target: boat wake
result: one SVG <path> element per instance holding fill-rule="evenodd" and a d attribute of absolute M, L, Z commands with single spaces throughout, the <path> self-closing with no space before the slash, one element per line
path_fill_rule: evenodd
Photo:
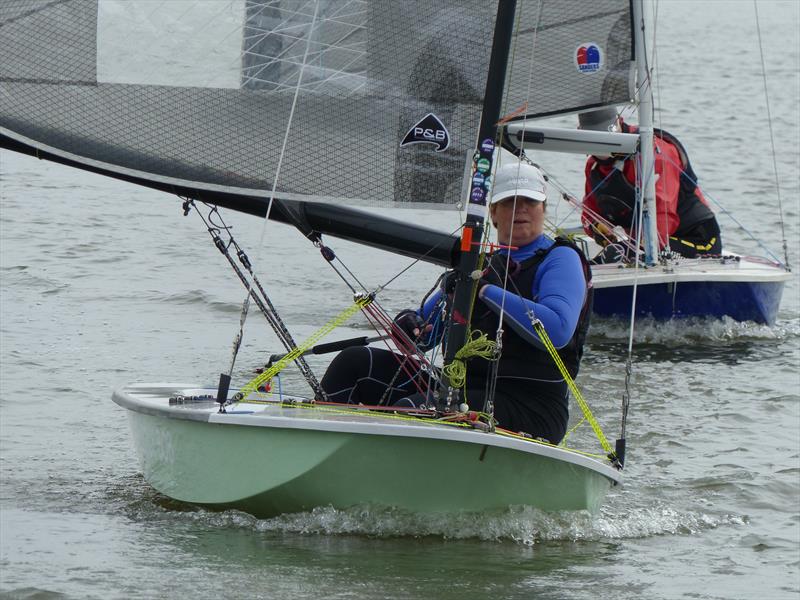
<path fill-rule="evenodd" d="M 585 511 L 552 513 L 525 506 L 512 507 L 503 511 L 476 514 L 463 512 L 428 514 L 413 513 L 392 508 L 364 505 L 341 510 L 330 507 L 318 507 L 309 512 L 288 514 L 268 519 L 258 519 L 246 513 L 233 510 L 218 512 L 203 509 L 181 510 L 174 506 L 159 506 L 159 511 L 166 510 L 175 517 L 191 519 L 211 528 L 252 530 L 256 532 L 310 535 L 354 535 L 382 539 L 402 537 L 421 538 L 438 538 L 444 540 L 474 540 L 499 543 L 508 542 L 528 546 L 554 541 L 589 542 L 643 538 L 665 535 L 691 535 L 719 527 L 744 525 L 747 519 L 734 515 L 714 515 L 697 512 L 681 512 L 666 504 L 658 504 L 647 507 L 635 508 L 622 515 L 618 510 L 604 510 L 594 516 Z"/>
<path fill-rule="evenodd" d="M 782 320 L 777 325 L 771 326 L 749 322 L 739 322 L 729 317 L 717 318 L 688 317 L 684 319 L 676 319 L 668 321 L 660 321 L 650 318 L 640 318 L 636 320 L 635 331 L 635 344 L 645 343 L 670 345 L 690 342 L 711 345 L 734 341 L 780 341 L 800 337 L 800 319 Z M 628 322 L 617 319 L 606 319 L 595 317 L 592 321 L 589 342 L 595 344 L 606 342 L 627 343 L 629 334 Z"/>

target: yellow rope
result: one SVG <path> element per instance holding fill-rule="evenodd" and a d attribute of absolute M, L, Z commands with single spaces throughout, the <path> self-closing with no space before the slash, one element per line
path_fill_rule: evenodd
<path fill-rule="evenodd" d="M 292 350 L 268 369 L 240 388 L 241 398 L 247 398 L 249 394 L 257 391 L 264 383 L 268 382 L 288 364 L 293 361 L 326 335 L 346 321 L 354 314 L 372 302 L 372 296 L 362 295 L 357 297 L 353 304 L 314 333 L 304 342 Z"/>
<path fill-rule="evenodd" d="M 472 428 L 471 423 L 461 422 L 454 422 L 446 417 L 438 418 L 409 415 L 397 412 L 372 411 L 369 406 L 353 405 L 347 405 L 347 407 L 340 408 L 312 403 L 295 403 L 283 401 L 249 399 L 240 401 L 247 404 L 274 405 L 280 408 L 296 408 L 319 411 L 328 414 L 352 416 L 354 412 L 366 411 L 371 418 L 412 421 L 426 425 L 446 425 L 465 428 Z"/>
<path fill-rule="evenodd" d="M 491 360 L 495 357 L 496 347 L 496 342 L 488 339 L 487 335 L 476 330 L 471 335 L 471 339 L 464 344 L 456 353 L 452 362 L 444 367 L 443 371 L 451 385 L 455 388 L 460 388 L 464 387 L 466 378 L 466 360 L 473 357 L 479 357 L 487 360 Z M 480 334 L 476 336 L 473 334 Z"/>
<path fill-rule="evenodd" d="M 242 402 L 249 404 L 273 405 L 279 408 L 298 408 L 323 412 L 330 414 L 352 416 L 354 412 L 366 411 L 371 418 L 392 420 L 411 421 L 421 425 L 432 426 L 443 425 L 465 429 L 474 429 L 473 425 L 469 422 L 453 421 L 447 416 L 438 418 L 409 415 L 398 413 L 371 411 L 369 407 L 353 405 L 344 408 L 338 408 L 312 403 L 290 403 L 284 402 L 249 399 Z M 531 443 L 554 447 L 558 446 L 544 440 L 533 438 L 513 432 L 504 430 L 496 430 L 492 432 L 497 435 Z M 605 456 L 567 447 L 562 449 L 585 456 L 601 459 Z M 484 413 L 478 413 L 481 418 L 490 419 L 491 415 Z"/>
<path fill-rule="evenodd" d="M 585 418 L 590 424 L 601 445 L 607 454 L 611 454 L 614 452 L 593 415 L 586 402 L 566 368 L 561 358 L 540 321 L 534 322 L 534 328 L 559 369 L 574 397 L 581 409 Z"/>
<path fill-rule="evenodd" d="M 562 445 L 566 445 L 567 440 L 571 434 L 575 431 L 586 421 L 585 414 L 584 417 L 579 421 L 571 428 L 565 434 L 560 443 Z"/>
<path fill-rule="evenodd" d="M 495 359 L 496 349 L 496 342 L 489 340 L 485 333 L 470 330 L 468 341 L 456 353 L 453 360 L 450 364 L 443 367 L 442 371 L 451 386 L 458 389 L 463 388 L 466 382 L 466 360 L 477 356 L 489 360 Z M 469 322 L 471 323 L 473 311 L 476 303 L 479 281 L 476 277 L 473 281 L 469 312 Z M 482 251 L 479 255 L 476 271 L 483 272 L 486 261 L 486 253 Z M 482 242 L 485 246 L 489 240 L 489 227 L 484 229 Z M 474 333 L 481 333 L 476 338 Z"/>

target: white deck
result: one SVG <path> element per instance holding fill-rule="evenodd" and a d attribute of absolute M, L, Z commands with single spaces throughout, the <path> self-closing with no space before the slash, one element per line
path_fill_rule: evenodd
<path fill-rule="evenodd" d="M 792 274 L 780 266 L 762 259 L 746 257 L 737 258 L 699 258 L 695 259 L 679 258 L 670 266 L 641 267 L 637 269 L 627 265 L 614 264 L 592 265 L 593 284 L 596 289 L 632 285 L 634 281 L 639 285 L 704 281 L 735 283 L 758 283 L 785 282 L 791 280 Z"/>

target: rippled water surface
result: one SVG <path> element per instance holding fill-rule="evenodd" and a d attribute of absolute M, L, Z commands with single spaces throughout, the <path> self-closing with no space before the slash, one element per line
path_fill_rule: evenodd
<path fill-rule="evenodd" d="M 113 388 L 128 382 L 178 380 L 212 383 L 228 363 L 244 294 L 196 216 L 183 217 L 177 199 L 6 152 L 0 154 L 0 596 L 12 598 L 249 597 L 282 598 L 798 598 L 800 591 L 800 290 L 797 274 L 800 234 L 799 11 L 795 2 L 759 2 L 785 229 L 794 276 L 786 288 L 778 322 L 773 328 L 725 321 L 637 322 L 625 485 L 612 491 L 599 514 L 545 513 L 521 507 L 490 514 L 421 515 L 368 506 L 339 511 L 327 508 L 262 521 L 236 511 L 212 512 L 172 502 L 153 491 L 140 476 L 124 411 L 109 400 Z M 780 221 L 753 10 L 751 2 L 664 2 L 659 3 L 658 102 L 660 125 L 681 135 L 706 191 L 781 258 Z M 288 227 L 226 213 L 280 312 L 300 340 L 349 304 L 349 295 L 309 244 Z M 616 436 L 628 335 L 627 323 L 595 321 L 579 381 L 610 438 Z M 328 242 L 368 286 L 380 285 L 410 261 L 335 240 Z M 416 266 L 388 286 L 381 301 L 391 311 L 415 304 L 439 273 L 433 266 Z M 249 320 L 236 376 L 243 377 L 279 346 L 255 312 Z M 452 231 L 460 220 L 456 213 L 414 210 L 404 217 Z M 720 216 L 728 247 L 761 254 L 733 221 Z M 579 190 L 580 163 L 561 158 L 545 167 L 566 169 L 560 179 L 572 189 Z M 309 363 L 320 373 L 328 357 L 314 357 Z M 341 337 L 365 329 L 354 321 Z M 553 218 L 570 218 L 555 205 Z M 284 385 L 301 385 L 289 375 Z"/>

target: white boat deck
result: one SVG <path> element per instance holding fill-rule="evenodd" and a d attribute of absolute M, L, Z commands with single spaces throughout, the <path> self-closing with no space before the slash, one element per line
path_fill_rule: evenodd
<path fill-rule="evenodd" d="M 639 285 L 644 285 L 675 282 L 675 283 L 701 281 L 762 283 L 777 282 L 785 282 L 791 279 L 792 274 L 779 265 L 762 259 L 747 257 L 724 258 L 698 258 L 694 259 L 682 258 L 676 259 L 672 265 L 667 266 L 643 267 L 637 269 L 630 265 L 613 264 L 592 265 L 593 284 L 597 288 L 615 287 L 622 285 L 631 285 L 635 279 Z"/>

